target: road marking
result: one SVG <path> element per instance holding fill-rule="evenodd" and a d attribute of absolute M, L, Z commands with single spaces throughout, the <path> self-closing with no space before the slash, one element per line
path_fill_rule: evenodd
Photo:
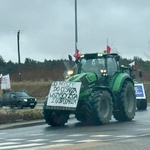
<path fill-rule="evenodd" d="M 33 147 L 38 146 L 44 145 L 47 143 L 39 143 L 41 144 L 37 143 L 25 144 L 18 145 L 14 145 L 6 146 L 2 145 L 4 143 L 2 143 L 0 149 L 1 150 L 11 149 L 12 150 L 12 149 L 21 148 Z"/>
<path fill-rule="evenodd" d="M 89 137 L 111 137 L 113 135 L 92 135 Z"/>
<path fill-rule="evenodd" d="M 74 134 L 70 135 L 66 135 L 70 137 L 71 136 L 72 137 L 85 136 L 87 134 Z"/>
<path fill-rule="evenodd" d="M 39 142 L 49 140 L 47 139 L 35 139 L 33 140 L 29 140 L 27 141 L 34 142 Z"/>
<path fill-rule="evenodd" d="M 32 134 L 29 136 L 39 136 L 44 134 Z"/>
<path fill-rule="evenodd" d="M 66 142 L 75 141 L 72 139 L 62 139 L 60 140 L 55 140 L 50 142 Z"/>
<path fill-rule="evenodd" d="M 18 144 L 17 142 L 3 142 L 5 143 L 1 143 L 0 146 L 11 145 Z M 1 148 L 2 147 L 0 147 L 0 148 Z"/>
<path fill-rule="evenodd" d="M 83 140 L 77 141 L 75 142 L 82 143 L 95 142 L 102 141 L 100 140 L 86 139 L 88 140 Z"/>
<path fill-rule="evenodd" d="M 27 139 L 7 139 L 7 141 L 25 141 Z"/>
<path fill-rule="evenodd" d="M 117 137 L 122 138 L 127 138 L 138 137 L 134 135 L 121 135 L 119 136 L 113 136 L 115 137 L 119 138 Z"/>

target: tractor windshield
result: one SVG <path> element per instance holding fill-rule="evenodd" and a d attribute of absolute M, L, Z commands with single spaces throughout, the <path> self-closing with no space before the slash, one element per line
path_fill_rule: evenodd
<path fill-rule="evenodd" d="M 82 58 L 80 64 L 81 62 L 81 67 L 80 71 L 81 73 L 84 72 L 93 72 L 97 74 L 99 77 L 100 73 L 101 75 L 100 70 L 104 70 L 105 68 L 105 59 L 103 58 L 89 59 Z"/>

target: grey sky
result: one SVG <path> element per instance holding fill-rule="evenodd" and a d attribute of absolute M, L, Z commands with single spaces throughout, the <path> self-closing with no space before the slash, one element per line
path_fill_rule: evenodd
<path fill-rule="evenodd" d="M 62 59 L 67 58 L 68 54 L 73 55 L 75 50 L 75 39 L 74 7 L 74 0 L 0 0 L 0 54 L 6 62 L 10 60 L 14 62 L 18 62 L 17 41 L 17 33 L 20 29 L 20 44 L 21 62 L 24 62 L 25 58 L 30 58 L 39 61 L 44 61 L 44 59 Z M 131 59 L 135 56 L 142 58 L 145 60 L 149 59 L 145 55 L 145 54 L 149 55 L 150 49 L 148 48 L 150 45 L 150 1 L 148 0 L 84 0 L 77 0 L 78 4 L 78 48 L 81 53 L 92 52 L 100 52 L 106 49 L 106 45 L 107 37 L 110 42 L 110 46 L 112 47 L 112 51 L 117 51 L 122 57 Z"/>

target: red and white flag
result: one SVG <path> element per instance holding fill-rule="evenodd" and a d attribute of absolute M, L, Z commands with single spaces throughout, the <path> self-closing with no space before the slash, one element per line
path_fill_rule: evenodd
<path fill-rule="evenodd" d="M 109 43 L 107 38 L 107 53 L 110 53 L 111 52 L 111 48 Z"/>
<path fill-rule="evenodd" d="M 1 89 L 10 89 L 11 87 L 10 82 L 10 78 L 9 74 L 7 75 L 2 76 L 1 81 Z"/>
<path fill-rule="evenodd" d="M 107 53 L 110 53 L 111 49 L 111 48 L 108 44 L 107 46 Z"/>
<path fill-rule="evenodd" d="M 73 55 L 76 59 L 79 58 L 79 50 L 77 48 L 74 55 Z"/>
<path fill-rule="evenodd" d="M 0 81 L 1 83 L 2 75 L 2 74 L 0 74 Z"/>
<path fill-rule="evenodd" d="M 133 62 L 129 64 L 133 70 L 134 66 L 135 68 L 135 61 L 133 61 Z"/>

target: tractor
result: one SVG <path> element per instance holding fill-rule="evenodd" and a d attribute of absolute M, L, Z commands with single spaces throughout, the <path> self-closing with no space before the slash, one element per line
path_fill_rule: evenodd
<path fill-rule="evenodd" d="M 120 65 L 120 56 L 116 53 L 109 53 L 104 52 L 100 53 L 92 53 L 80 54 L 75 61 L 75 66 L 69 69 L 66 79 L 63 81 L 52 81 L 49 93 L 46 97 L 43 106 L 43 115 L 45 120 L 48 125 L 55 126 L 63 126 L 68 121 L 70 114 L 74 114 L 75 117 L 78 121 L 90 123 L 97 125 L 101 125 L 109 123 L 112 117 L 112 116 L 118 121 L 130 121 L 134 118 L 136 109 L 136 100 L 134 86 L 134 82 L 130 75 L 124 71 L 126 69 Z M 70 56 L 70 64 L 72 60 Z"/>
<path fill-rule="evenodd" d="M 133 80 L 134 82 L 134 86 L 137 103 L 136 104 L 137 110 L 146 110 L 147 108 L 147 96 L 143 81 L 142 80 L 142 71 L 138 69 L 134 69 L 136 68 L 130 66 L 126 66 L 122 65 L 122 68 L 124 68 L 124 72 L 128 73 Z"/>
<path fill-rule="evenodd" d="M 138 110 L 146 110 L 147 108 L 147 102 L 148 104 L 147 100 L 147 96 L 143 81 L 142 80 L 142 71 L 137 69 L 130 69 L 131 71 L 131 76 L 133 79 L 135 84 L 134 85 L 135 91 L 136 93 L 137 105 L 136 105 Z"/>

